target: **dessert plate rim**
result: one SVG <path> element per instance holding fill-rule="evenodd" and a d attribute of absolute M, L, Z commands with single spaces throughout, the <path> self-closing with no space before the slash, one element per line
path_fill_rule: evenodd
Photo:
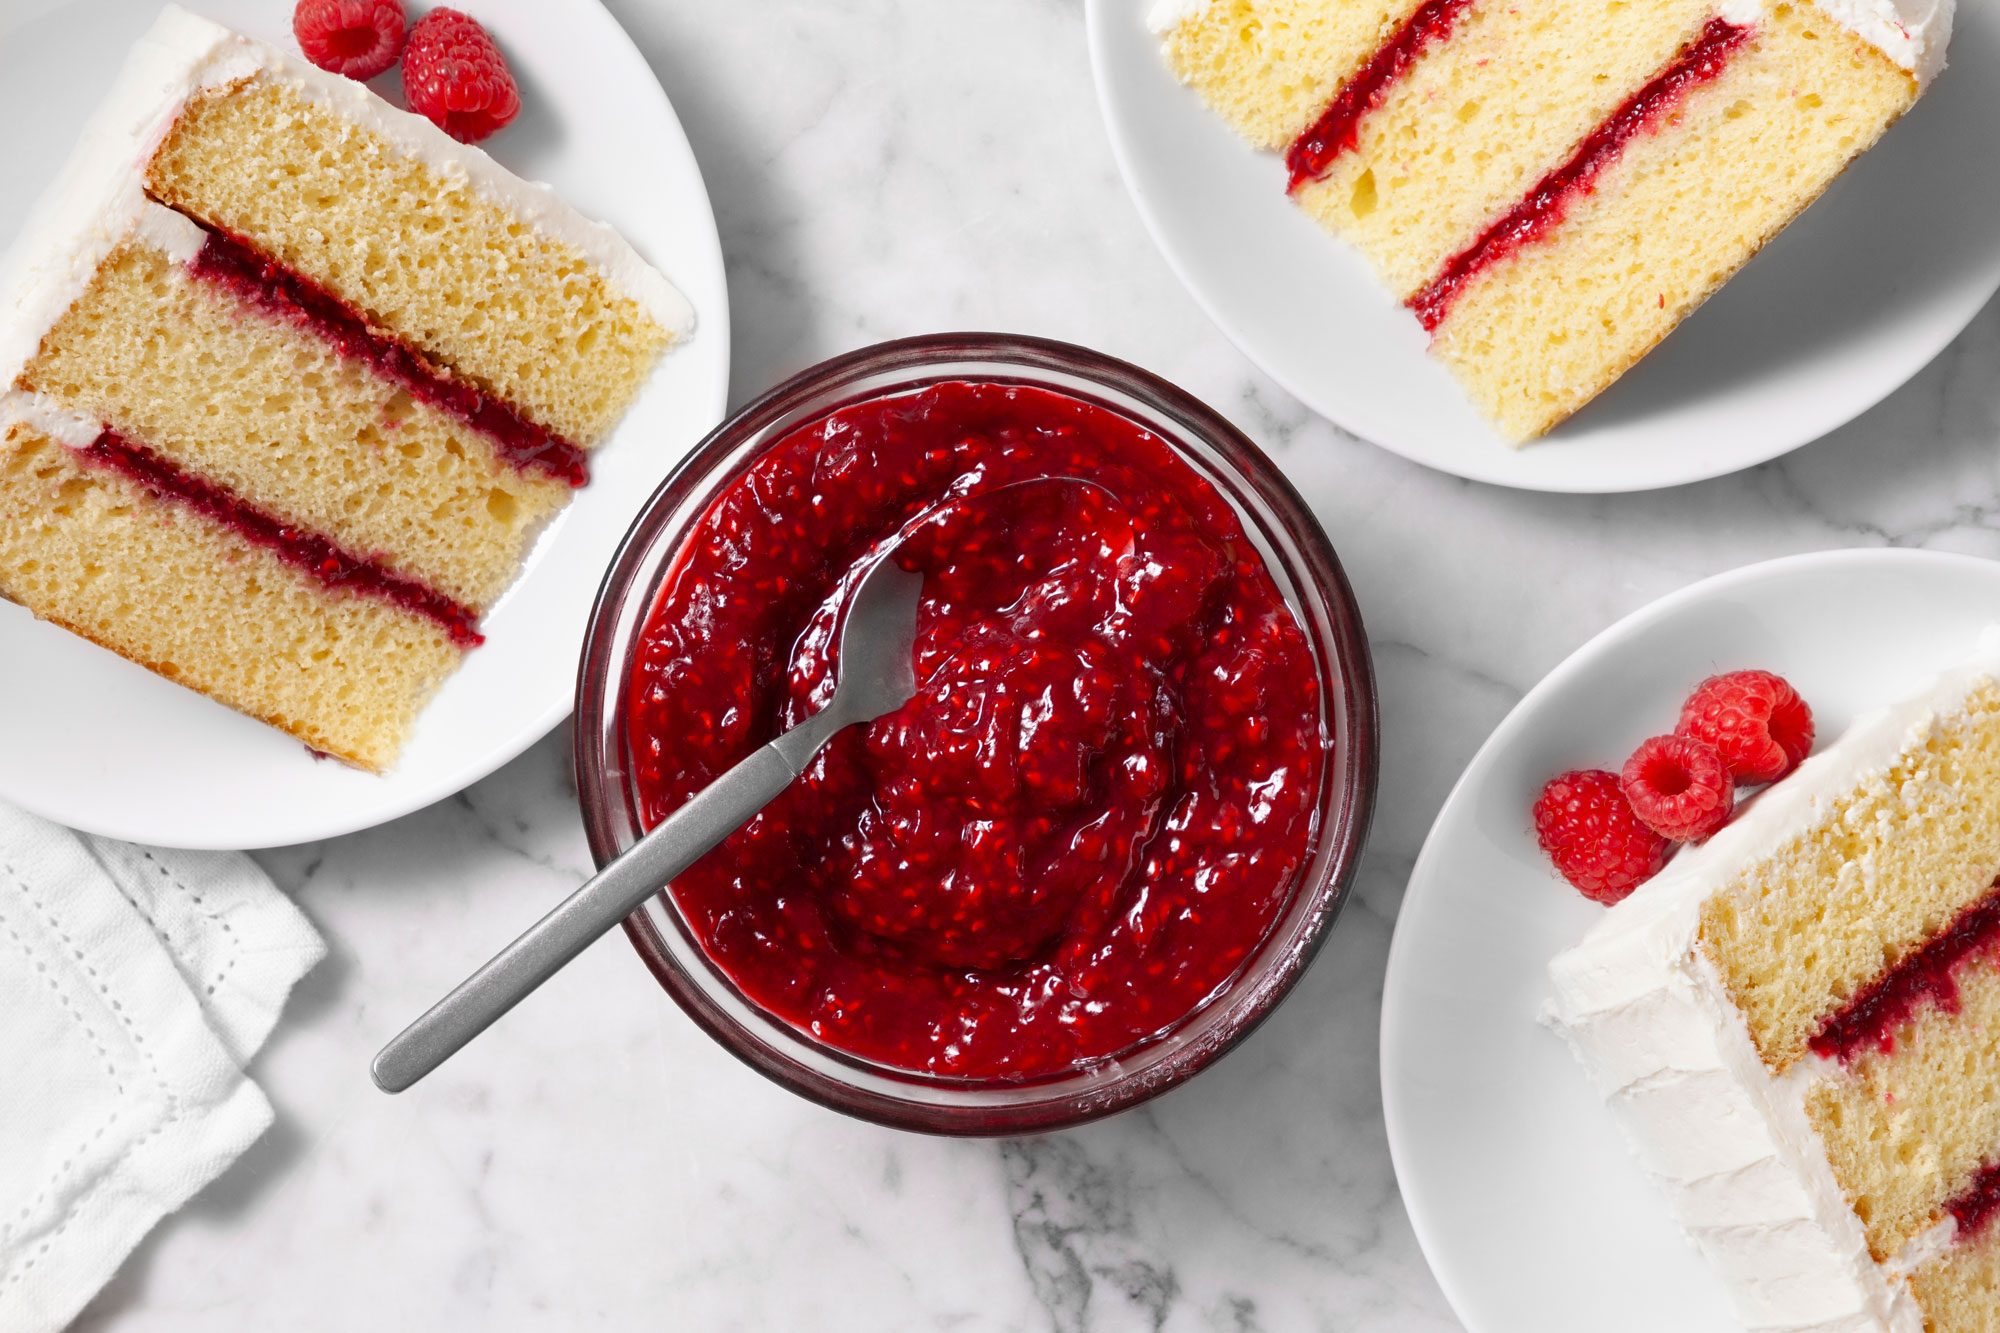
<path fill-rule="evenodd" d="M 600 0 L 554 10 L 527 0 L 482 0 L 467 9 L 494 31 L 523 89 L 524 115 L 487 145 L 496 158 L 529 179 L 548 179 L 584 214 L 612 222 L 688 296 L 697 313 L 693 336 L 666 357 L 626 419 L 593 455 L 593 480 L 539 539 L 519 579 L 483 621 L 487 639 L 446 682 L 418 721 L 399 764 L 381 777 L 315 758 L 301 743 L 0 602 L 0 798 L 80 831 L 173 848 L 252 849 L 308 842 L 374 827 L 454 795 L 516 758 L 570 715 L 586 617 L 613 550 L 646 498 L 724 414 L 729 386 L 730 321 L 722 251 L 708 192 L 684 129 L 648 61 Z M 33 0 L 1 21 L 0 67 L 23 77 L 0 80 L 0 116 L 36 132 L 6 136 L 9 174 L 35 185 L 0 216 L 0 239 L 11 243 L 20 219 L 73 145 L 77 131 L 165 0 Z M 182 0 L 187 7 L 292 52 L 288 7 L 251 0 Z M 47 70 L 48 87 L 69 87 L 67 121 L 23 105 L 41 100 L 36 70 Z M 393 70 L 370 85 L 399 106 L 399 74 Z"/>
<path fill-rule="evenodd" d="M 2000 11 L 1963 3 L 1949 67 L 1903 123 L 1651 355 L 1547 439 L 1513 450 L 1478 417 L 1443 367 L 1426 356 L 1417 323 L 1378 286 L 1360 256 L 1324 234 L 1285 199 L 1283 161 L 1247 146 L 1168 70 L 1146 21 L 1152 0 L 1086 0 L 1086 26 L 1099 105 L 1121 177 L 1148 232 L 1177 279 L 1237 349 L 1287 392 L 1342 430 L 1431 469 L 1489 484 L 1548 492 L 1624 493 L 1682 485 L 1746 469 L 1824 437 L 1890 396 L 1937 357 L 2000 289 L 2000 234 L 1981 233 L 1978 219 L 2000 210 L 2000 142 L 1982 129 L 2000 122 L 2000 84 L 1971 77 L 2000 50 Z M 1837 270 L 1840 259 L 1888 253 L 1889 263 Z M 1319 293 L 1314 309 L 1301 309 L 1300 290 Z"/>
<path fill-rule="evenodd" d="M 2000 560 L 1893 547 L 1800 554 L 1742 567 L 1701 580 L 1633 611 L 1577 648 L 1522 697 L 1481 745 L 1444 801 L 1411 871 L 1388 954 L 1379 1035 L 1385 1129 L 1400 1189 L 1420 1247 L 1454 1311 L 1472 1333 L 1579 1333 L 1609 1327 L 1652 1333 L 1696 1327 L 1735 1328 L 1720 1284 L 1681 1234 L 1562 1040 L 1537 1024 L 1549 957 L 1576 941 L 1603 912 L 1558 878 L 1537 849 L 1528 812 L 1539 781 L 1571 766 L 1616 767 L 1633 742 L 1671 726 L 1684 693 L 1708 672 L 1760 665 L 1791 677 L 1817 713 L 1822 749 L 1860 712 L 1907 694 L 1973 646 L 1982 627 L 2000 620 Z M 1530 1179 L 1538 1188 L 1493 1197 Z M 1593 731 L 1609 700 L 1616 715 Z M 1478 1105 L 1463 1102 L 1477 1082 Z"/>

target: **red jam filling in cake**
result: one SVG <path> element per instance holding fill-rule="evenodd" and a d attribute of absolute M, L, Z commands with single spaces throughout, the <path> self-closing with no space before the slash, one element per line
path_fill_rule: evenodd
<path fill-rule="evenodd" d="M 436 622 L 459 647 L 472 648 L 483 642 L 474 612 L 421 583 L 344 550 L 324 536 L 287 525 L 282 520 L 247 503 L 220 486 L 176 467 L 173 463 L 108 428 L 77 454 L 92 466 L 127 477 L 163 499 L 189 509 L 268 550 L 326 586 L 373 597 Z"/>
<path fill-rule="evenodd" d="M 1473 0 L 1427 0 L 1341 89 L 1319 118 L 1292 143 L 1286 155 L 1291 193 L 1323 175 L 1336 158 L 1357 146 L 1361 122 L 1384 98 L 1428 47 L 1449 37 L 1460 16 Z"/>
<path fill-rule="evenodd" d="M 1986 897 L 1964 910 L 1948 929 L 1926 941 L 1922 947 L 1882 974 L 1873 984 L 1831 1015 L 1809 1045 L 1821 1057 L 1846 1061 L 1867 1048 L 1892 1051 L 1898 1033 L 1924 1006 L 1936 1006 L 1954 1014 L 1959 1008 L 1959 988 L 1955 973 L 1962 966 L 2000 950 L 2000 883 Z"/>
<path fill-rule="evenodd" d="M 340 298 L 261 253 L 244 239 L 204 224 L 205 240 L 188 267 L 194 277 L 220 286 L 272 314 L 309 328 L 344 356 L 367 365 L 379 375 L 404 387 L 416 398 L 457 419 L 489 439 L 501 459 L 516 469 L 537 471 L 581 488 L 588 480 L 588 461 L 582 448 L 531 421 L 507 403 L 442 370 L 401 341 L 372 325 L 365 316 Z"/>
<path fill-rule="evenodd" d="M 1753 28 L 1717 17 L 1657 76 L 1625 102 L 1576 147 L 1570 158 L 1544 178 L 1517 204 L 1447 262 L 1437 276 L 1408 302 L 1427 332 L 1436 332 L 1467 285 L 1482 272 L 1552 232 L 1564 219 L 1572 202 L 1594 190 L 1598 178 L 1617 161 L 1631 140 L 1663 123 L 1695 88 L 1720 76 L 1734 52 L 1753 36 Z"/>
<path fill-rule="evenodd" d="M 2000 1163 L 1986 1165 L 1978 1174 L 1970 1186 L 1947 1205 L 1946 1209 L 1956 1224 L 1958 1242 L 1976 1240 L 2000 1213 Z"/>
<path fill-rule="evenodd" d="M 811 714 L 830 694 L 836 621 L 855 567 L 885 539 L 903 533 L 895 558 L 925 575 L 915 653 L 919 693 L 898 712 L 839 733 L 781 798 L 671 885 L 672 898 L 711 959 L 753 1002 L 831 1046 L 888 1066 L 947 1075 L 1018 1080 L 1053 1075 L 1117 1054 L 1188 1019 L 1237 973 L 1282 913 L 1315 846 L 1317 801 L 1326 754 L 1315 660 L 1298 623 L 1230 505 L 1162 440 L 1105 407 L 1042 389 L 1002 384 L 948 383 L 844 407 L 794 430 L 753 461 L 713 503 L 686 539 L 639 640 L 624 717 L 642 818 L 654 825 L 745 754 Z M 1050 476 L 1090 483 L 1001 487 Z"/>

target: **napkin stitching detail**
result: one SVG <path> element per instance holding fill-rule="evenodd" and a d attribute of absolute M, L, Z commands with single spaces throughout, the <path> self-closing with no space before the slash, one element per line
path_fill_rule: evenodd
<path fill-rule="evenodd" d="M 121 1004 L 112 998 L 100 975 L 13 866 L 0 861 L 0 870 L 23 894 L 85 970 L 100 998 L 108 1005 L 146 1061 L 155 1084 L 166 1100 L 168 1112 L 143 1135 L 129 1144 L 119 1158 L 127 1161 L 149 1142 L 182 1120 L 186 1109 L 162 1076 L 154 1055 L 132 1025 Z M 58 1225 L 49 1233 L 31 1255 L 26 1255 L 0 1288 L 2 1292 L 18 1285 L 65 1232 L 83 1205 L 101 1191 L 112 1179 L 112 1172 L 105 1171 L 69 1202 Z M 10 925 L 7 932 L 26 947 Z M 38 962 L 38 970 L 46 974 L 47 968 Z"/>
<path fill-rule="evenodd" d="M 184 956 L 186 949 L 177 943 L 160 925 L 149 909 L 149 903 L 143 902 L 107 871 L 107 875 L 121 896 L 147 924 L 158 941 L 174 956 Z"/>
<path fill-rule="evenodd" d="M 0 867 L 24 894 L 64 946 L 84 969 L 94 988 L 116 1017 L 135 1047 L 144 1057 L 155 1084 L 166 1098 L 170 1112 L 177 1112 L 180 1101 L 161 1072 L 157 1059 L 133 1024 L 122 1003 L 111 995 L 108 986 L 94 965 L 63 929 L 60 922 L 11 865 L 0 863 Z"/>
<path fill-rule="evenodd" d="M 116 1095 L 122 1100 L 125 1093 L 125 1082 L 115 1061 L 97 1029 L 80 1012 L 42 961 L 33 952 L 15 929 L 0 914 L 0 924 L 45 981 L 76 1025 L 83 1030 L 97 1052 L 114 1084 Z M 58 1166 L 41 1189 L 0 1232 L 0 1243 L 4 1243 L 46 1198 L 80 1153 L 95 1144 L 118 1119 L 121 1108 L 116 1108 L 89 1137 L 76 1147 Z M 26 889 L 11 866 L 5 866 L 9 879 L 18 887 Z"/>
<path fill-rule="evenodd" d="M 30 1255 L 24 1256 L 17 1267 L 0 1286 L 1 1293 L 20 1283 L 65 1233 L 85 1204 L 92 1201 L 113 1179 L 113 1173 L 107 1170 L 70 1201 L 63 1214 L 61 1222 L 43 1240 Z M 129 1161 L 150 1141 L 177 1125 L 185 1118 L 184 1112 L 177 1111 L 160 1119 L 145 1134 L 131 1142 L 120 1156 L 119 1161 Z"/>
<path fill-rule="evenodd" d="M 209 907 L 201 894 L 189 888 L 148 850 L 140 848 L 142 857 L 156 868 L 169 884 L 191 900 L 197 910 L 216 923 L 229 938 L 230 956 L 212 981 L 207 984 L 206 991 L 211 997 L 226 980 L 241 956 L 240 942 L 232 925 L 223 914 Z"/>

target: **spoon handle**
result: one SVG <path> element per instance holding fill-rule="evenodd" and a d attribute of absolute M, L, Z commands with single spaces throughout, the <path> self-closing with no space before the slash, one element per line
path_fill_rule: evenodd
<path fill-rule="evenodd" d="M 779 795 L 834 729 L 818 717 L 756 751 L 705 788 L 528 929 L 387 1044 L 372 1063 L 373 1081 L 386 1092 L 404 1091 L 451 1056 Z"/>

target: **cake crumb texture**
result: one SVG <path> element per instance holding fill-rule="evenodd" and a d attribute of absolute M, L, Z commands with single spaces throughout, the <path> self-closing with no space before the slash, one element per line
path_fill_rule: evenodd
<path fill-rule="evenodd" d="M 1960 713 L 1928 720 L 1888 771 L 1871 776 L 1771 856 L 1746 868 L 1702 905 L 1699 940 L 1746 1019 L 1760 1056 L 1780 1072 L 1801 1058 L 1822 1024 L 1877 977 L 1952 924 L 1965 908 L 1986 895 L 2000 871 L 2000 686 L 1989 679 L 1971 690 Z"/>
<path fill-rule="evenodd" d="M 1891 1051 L 1868 1050 L 1838 1075 L 1816 1083 L 1806 1098 L 1808 1115 L 1825 1146 L 1836 1175 L 1867 1230 L 1871 1249 L 1878 1260 L 1886 1260 L 1940 1219 L 1944 1205 L 1969 1187 L 1982 1166 L 2000 1154 L 2000 960 L 1976 955 L 1957 969 L 1958 1010 L 1935 1005 L 1924 1008 L 1897 1034 Z"/>
<path fill-rule="evenodd" d="M 1713 13 L 1713 0 L 1543 0 L 1535 4 L 1475 3 L 1457 23 L 1450 40 L 1432 48 L 1361 122 L 1356 147 L 1336 158 L 1325 177 L 1298 190 L 1297 200 L 1317 221 L 1361 250 L 1397 298 L 1405 301 L 1429 282 L 1461 247 L 1516 204 L 1543 177 L 1563 164 L 1577 145 L 1699 33 Z"/>
<path fill-rule="evenodd" d="M 1633 139 L 1545 239 L 1529 244 L 1472 278 L 1450 309 L 1431 345 L 1502 434 L 1518 442 L 1538 437 L 1580 408 L 1630 368 L 1726 282 L 1913 104 L 1918 92 L 1913 76 L 1809 3 L 1780 3 L 1757 19 L 1753 39 L 1734 53 L 1718 77 L 1693 89 L 1675 115 Z"/>
<path fill-rule="evenodd" d="M 378 562 L 482 611 L 509 585 L 534 534 L 569 500 L 570 488 L 561 480 L 519 470 L 501 460 L 484 437 L 348 358 L 307 330 L 269 318 L 141 243 L 115 249 L 77 302 L 60 319 L 22 375 L 26 387 L 101 421 L 273 515 L 331 537 L 346 549 L 377 554 Z"/>
<path fill-rule="evenodd" d="M 1180 17 L 1162 36 L 1168 66 L 1246 139 L 1261 148 L 1280 152 L 1315 122 L 1344 82 L 1382 47 L 1421 6 L 1422 0 L 1214 0 Z"/>
<path fill-rule="evenodd" d="M 1924 1312 L 1927 1333 L 1993 1333 L 2000 1328 L 2000 1227 L 1988 1226 L 1976 1237 L 1948 1249 L 1941 1255 L 1915 1269 L 1909 1276 L 1909 1288 Z"/>
<path fill-rule="evenodd" d="M 327 588 L 266 550 L 118 475 L 93 468 L 65 446 L 18 421 L 0 435 L 0 595 L 155 672 L 286 731 L 307 745 L 373 772 L 391 764 L 420 708 L 462 655 L 441 626 L 377 599 Z"/>
<path fill-rule="evenodd" d="M 147 167 L 147 189 L 154 197 L 202 222 L 247 238 L 260 250 L 369 315 L 372 320 L 574 444 L 590 448 L 608 434 L 673 339 L 634 299 L 614 289 L 583 255 L 541 233 L 480 193 L 462 173 L 446 174 L 393 149 L 379 137 L 308 102 L 281 82 L 261 73 L 236 85 L 204 91 L 190 100 Z"/>

